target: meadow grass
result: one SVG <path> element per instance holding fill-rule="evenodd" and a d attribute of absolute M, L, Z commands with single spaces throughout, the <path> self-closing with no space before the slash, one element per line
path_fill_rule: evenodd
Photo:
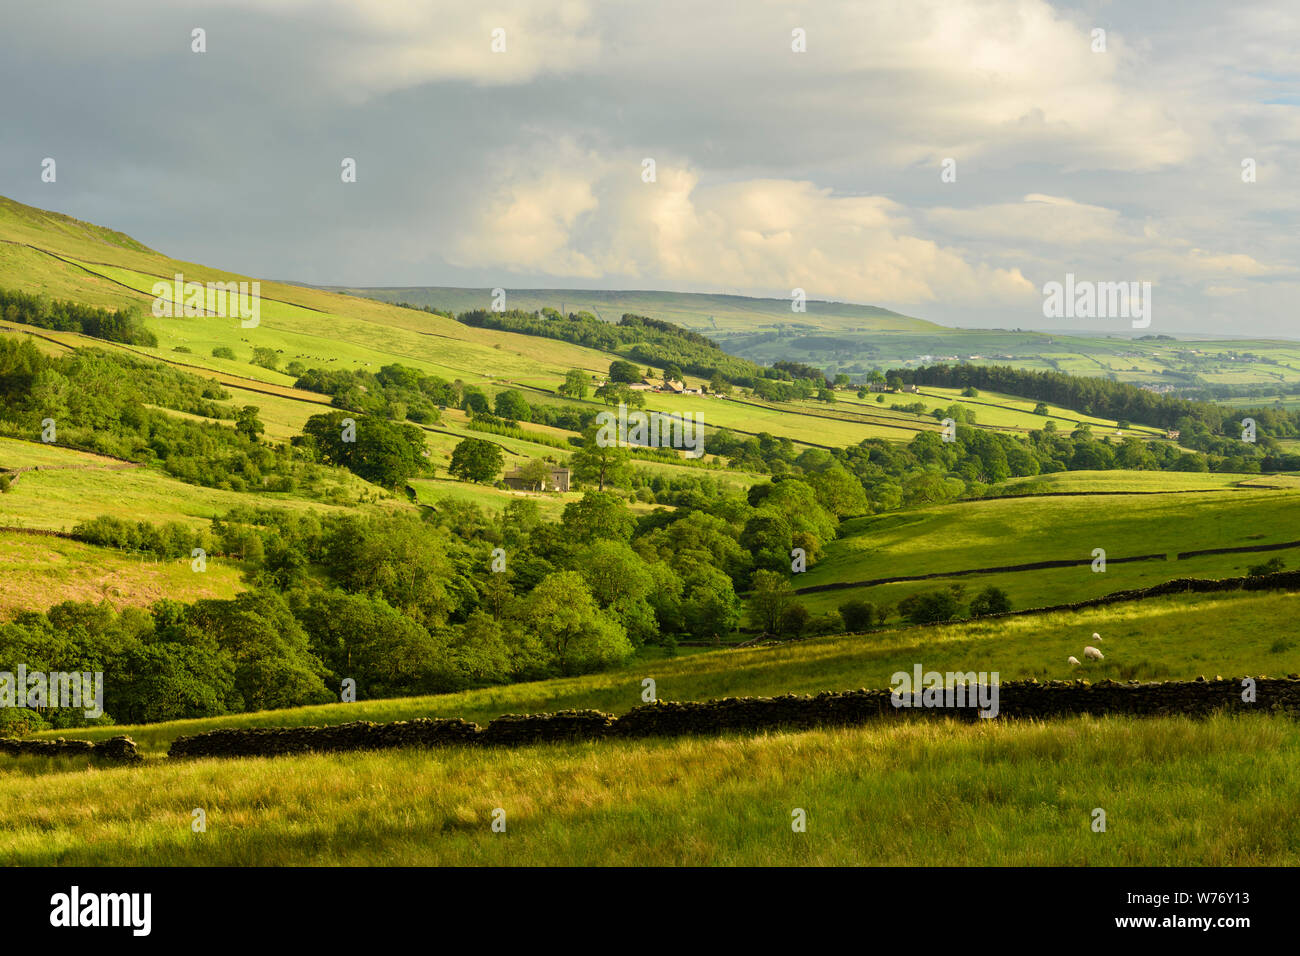
<path fill-rule="evenodd" d="M 0 860 L 21 865 L 980 865 L 1294 865 L 1300 861 L 1300 723 L 1278 715 L 1203 718 L 1077 718 L 1046 722 L 895 718 L 864 727 L 723 737 L 540 745 L 508 749 L 446 748 L 256 759 L 152 760 L 130 768 L 97 766 L 70 758 L 6 758 L 0 769 Z M 1095 807 L 1106 811 L 1106 832 L 1091 830 Z M 195 807 L 206 811 L 206 832 L 191 829 Z M 505 811 L 506 831 L 495 834 L 490 826 L 496 810 Z M 806 833 L 792 831 L 795 809 L 806 813 Z"/>
<path fill-rule="evenodd" d="M 215 556 L 208 561 L 205 573 L 195 574 L 188 558 L 164 560 L 108 549 L 60 538 L 0 531 L 0 551 L 3 555 L 3 572 L 0 576 L 0 623 L 25 610 L 44 610 L 61 601 L 106 601 L 117 609 L 127 606 L 146 607 L 155 601 L 184 593 L 189 601 L 204 598 L 230 598 L 244 588 L 241 565 Z"/>
<path fill-rule="evenodd" d="M 891 606 L 891 616 L 898 602 L 912 595 L 956 585 L 965 588 L 962 599 L 968 601 L 986 587 L 997 587 L 1005 592 L 1015 610 L 1046 607 L 1101 597 L 1122 590 L 1150 587 L 1175 578 L 1203 578 L 1218 579 L 1247 576 L 1250 568 L 1275 557 L 1281 559 L 1288 570 L 1300 569 L 1300 547 L 1271 552 L 1197 556 L 1179 561 L 1151 561 L 1109 565 L 1106 573 L 1093 573 L 1089 565 L 1080 566 L 945 577 L 800 594 L 797 600 L 814 613 L 836 609 L 849 600 L 865 600 L 880 606 Z"/>
<path fill-rule="evenodd" d="M 176 521 L 193 526 L 206 525 L 210 519 L 239 506 L 274 507 L 290 510 L 314 509 L 336 514 L 347 509 L 313 500 L 299 493 L 239 492 L 188 484 L 149 467 L 118 469 L 97 468 L 81 469 L 52 467 L 25 473 L 0 499 L 0 525 L 70 532 L 78 522 L 102 515 L 155 523 Z M 332 475 L 341 494 L 352 500 L 378 495 L 387 499 L 383 507 L 409 508 L 405 502 L 339 469 Z M 70 462 L 79 463 L 78 453 L 68 450 Z M 9 445 L 0 446 L 1 455 Z"/>
<path fill-rule="evenodd" d="M 1214 547 L 1249 546 L 1297 540 L 1299 527 L 1278 517 L 1300 507 L 1300 489 L 1238 491 L 1226 490 L 1206 493 L 988 499 L 881 514 L 847 521 L 841 527 L 841 537 L 827 544 L 824 555 L 797 580 L 798 587 L 972 569 L 1003 567 L 1050 560 L 1091 560 L 1094 548 L 1104 548 L 1108 559 L 1149 554 L 1172 554 Z M 1074 600 L 1065 593 L 1052 604 Z"/>

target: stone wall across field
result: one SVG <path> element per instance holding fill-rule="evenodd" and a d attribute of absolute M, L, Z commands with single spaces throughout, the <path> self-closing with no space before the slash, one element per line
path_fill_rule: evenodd
<path fill-rule="evenodd" d="M 484 729 L 459 719 L 418 719 L 385 724 L 357 722 L 325 727 L 223 729 L 175 739 L 168 754 L 173 757 L 233 757 L 452 745 L 508 746 L 589 740 L 706 735 L 730 732 L 757 733 L 773 730 L 862 725 L 876 720 L 909 717 L 950 717 L 979 720 L 973 691 L 966 707 L 895 707 L 888 688 L 813 695 L 731 698 L 698 702 L 658 702 L 640 706 L 619 717 L 591 710 L 498 717 Z M 1081 715 L 1172 716 L 1204 716 L 1214 713 L 1282 713 L 1300 718 L 1300 678 L 1253 678 L 1254 702 L 1243 701 L 1244 678 L 1165 682 L 1011 681 L 998 684 L 998 719 L 1048 719 Z"/>
<path fill-rule="evenodd" d="M 233 756 L 267 756 L 322 752 L 388 749 L 402 747 L 423 747 L 453 744 L 474 743 L 482 732 L 478 726 L 460 719 L 417 718 L 409 721 L 382 723 L 359 721 L 324 727 L 306 726 L 279 728 L 228 728 L 177 738 L 172 744 L 168 754 L 174 757 Z"/>
<path fill-rule="evenodd" d="M 0 738 L 0 752 L 12 756 L 41 756 L 45 757 L 82 756 L 116 762 L 134 762 L 142 759 L 132 738 L 128 736 L 117 736 L 104 741 L 68 740 L 63 738 L 47 739 L 30 739 Z"/>

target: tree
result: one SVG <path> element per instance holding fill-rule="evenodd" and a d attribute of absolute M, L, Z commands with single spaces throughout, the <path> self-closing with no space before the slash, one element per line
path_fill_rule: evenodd
<path fill-rule="evenodd" d="M 642 381 L 642 374 L 639 366 L 624 360 L 616 360 L 610 364 L 609 373 L 609 383 L 635 383 Z"/>
<path fill-rule="evenodd" d="M 495 398 L 495 412 L 500 417 L 516 421 L 529 421 L 531 417 L 531 409 L 522 392 L 514 389 L 510 389 L 497 394 Z"/>
<path fill-rule="evenodd" d="M 1008 612 L 1012 606 L 1009 597 L 1003 590 L 994 586 L 988 586 L 978 593 L 972 600 L 970 606 L 970 612 L 972 616 L 977 617 Z"/>
<path fill-rule="evenodd" d="M 547 481 L 551 480 L 551 472 L 552 466 L 546 460 L 539 458 L 534 458 L 520 466 L 518 470 L 518 477 L 532 490 L 536 491 L 543 490 Z"/>
<path fill-rule="evenodd" d="M 270 370 L 275 370 L 279 362 L 279 358 L 275 350 L 268 347 L 254 347 L 251 363 Z"/>
<path fill-rule="evenodd" d="M 259 407 L 246 405 L 241 408 L 237 414 L 235 426 L 235 430 L 253 442 L 257 442 L 260 436 L 264 431 L 264 424 L 258 419 Z"/>
<path fill-rule="evenodd" d="M 581 400 L 586 398 L 588 390 L 587 375 L 582 371 L 575 368 L 566 373 L 565 379 L 558 389 L 560 395 L 577 400 Z"/>
<path fill-rule="evenodd" d="M 756 566 L 771 569 L 789 567 L 793 536 L 789 522 L 781 513 L 756 513 L 746 522 L 739 539 L 741 547 L 751 554 Z"/>
<path fill-rule="evenodd" d="M 202 599 L 189 607 L 186 620 L 214 640 L 234 660 L 232 691 L 238 696 L 237 710 L 277 709 L 325 702 L 336 699 L 324 684 L 325 669 L 310 649 L 308 636 L 280 595 L 273 591 L 262 590 L 242 593 L 232 600 Z"/>
<path fill-rule="evenodd" d="M 448 472 L 453 476 L 470 482 L 481 483 L 491 480 L 502 470 L 504 462 L 504 454 L 501 448 L 492 442 L 473 438 L 463 440 L 454 448 Z"/>
<path fill-rule="evenodd" d="M 115 666 L 116 676 L 107 689 L 105 705 L 115 720 L 127 722 L 154 722 L 215 716 L 229 712 L 225 698 L 233 679 L 233 662 L 228 654 L 172 641 L 162 641 L 128 649 Z"/>
<path fill-rule="evenodd" d="M 923 624 L 950 620 L 957 616 L 960 611 L 960 605 L 955 594 L 949 589 L 942 589 L 913 595 L 900 602 L 898 608 L 900 615 L 912 623 Z"/>
<path fill-rule="evenodd" d="M 639 391 L 633 391 L 624 384 L 611 382 L 596 388 L 595 397 L 602 399 L 607 405 L 614 406 L 622 404 L 634 407 L 642 407 L 645 403 L 644 395 Z"/>
<path fill-rule="evenodd" d="M 462 409 L 471 414 L 485 414 L 491 412 L 491 407 L 485 395 L 480 390 L 467 388 L 463 394 L 462 403 Z"/>
<path fill-rule="evenodd" d="M 547 576 L 532 592 L 525 603 L 521 623 L 533 631 L 553 658 L 561 674 L 565 676 L 589 672 L 624 662 L 634 651 L 622 626 L 598 609 L 580 574 L 572 571 L 562 571 Z"/>
<path fill-rule="evenodd" d="M 716 394 L 727 395 L 731 393 L 732 387 L 730 382 L 719 372 L 715 372 L 710 381 L 709 386 L 709 391 Z"/>
<path fill-rule="evenodd" d="M 607 492 L 586 491 L 581 500 L 568 503 L 562 512 L 561 523 L 571 542 L 583 544 L 602 539 L 628 541 L 632 536 L 634 520 L 623 500 L 615 495 Z"/>
<path fill-rule="evenodd" d="M 719 570 L 705 563 L 700 563 L 686 579 L 686 599 L 683 605 L 683 617 L 687 632 L 696 639 L 718 641 L 722 635 L 732 632 L 739 624 L 741 607 L 730 578 Z"/>
<path fill-rule="evenodd" d="M 768 570 L 759 570 L 754 574 L 749 609 L 749 613 L 752 623 L 766 634 L 779 634 L 781 620 L 786 611 L 794 602 L 794 592 L 787 578 L 784 574 Z"/>
<path fill-rule="evenodd" d="M 844 625 L 847 630 L 853 632 L 865 631 L 872 627 L 876 619 L 876 610 L 872 603 L 857 599 L 852 599 L 840 605 L 838 609 Z"/>
<path fill-rule="evenodd" d="M 781 612 L 778 623 L 779 633 L 786 636 L 795 637 L 801 636 L 809 623 L 810 613 L 801 603 L 793 602 Z"/>
<path fill-rule="evenodd" d="M 813 487 L 818 501 L 825 509 L 839 518 L 850 516 L 866 514 L 869 510 L 866 494 L 860 481 L 837 463 L 823 471 L 807 476 L 807 481 Z"/>
<path fill-rule="evenodd" d="M 386 487 L 396 487 L 426 468 L 423 456 L 424 434 L 417 426 L 392 422 L 372 416 L 356 419 L 349 428 L 343 423 L 352 416 L 342 412 L 333 412 L 310 417 L 304 427 L 304 434 L 311 437 L 324 462 L 344 466 L 361 477 Z"/>
<path fill-rule="evenodd" d="M 614 443 L 603 443 L 599 437 L 599 430 L 592 428 L 584 434 L 583 446 L 570 457 L 569 465 L 574 478 L 583 483 L 597 482 L 598 490 L 603 492 L 606 485 L 618 486 L 625 483 L 631 476 L 631 455 L 629 450 Z"/>

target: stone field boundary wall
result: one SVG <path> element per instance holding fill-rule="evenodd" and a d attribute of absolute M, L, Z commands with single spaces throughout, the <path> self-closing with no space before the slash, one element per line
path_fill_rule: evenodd
<path fill-rule="evenodd" d="M 32 739 L 0 738 L 0 752 L 12 756 L 42 756 L 46 757 L 83 756 L 115 762 L 134 762 L 142 760 L 134 740 L 128 736 L 116 736 L 100 742 L 60 738 L 50 739 Z"/>
<path fill-rule="evenodd" d="M 976 707 L 894 707 L 889 688 L 818 694 L 717 699 L 703 702 L 658 702 L 640 706 L 619 717 L 593 710 L 574 710 L 546 714 L 501 716 L 483 728 L 460 719 L 421 718 L 390 723 L 354 722 L 325 727 L 229 728 L 176 738 L 169 749 L 170 757 L 245 757 L 454 745 L 511 746 L 544 743 L 706 735 L 733 732 L 751 733 L 860 725 L 882 719 L 922 716 L 952 717 L 972 721 L 980 719 Z M 1243 702 L 1244 679 L 1153 682 L 1011 681 L 998 684 L 998 718 L 1045 719 L 1082 715 L 1167 716 L 1205 716 L 1215 713 L 1281 713 L 1300 718 L 1300 678 L 1254 678 L 1255 702 Z M 970 687 L 969 700 L 978 699 Z"/>

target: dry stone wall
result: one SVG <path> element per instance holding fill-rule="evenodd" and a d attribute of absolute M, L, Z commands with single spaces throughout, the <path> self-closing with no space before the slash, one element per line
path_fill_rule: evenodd
<path fill-rule="evenodd" d="M 619 717 L 591 710 L 529 715 L 506 715 L 491 721 L 485 729 L 459 719 L 418 719 L 385 724 L 357 722 L 325 727 L 223 729 L 175 739 L 169 752 L 171 757 L 231 757 L 453 745 L 500 746 L 610 739 L 707 735 L 731 732 L 759 733 L 773 730 L 862 725 L 876 720 L 915 717 L 952 717 L 965 720 L 980 719 L 976 707 L 895 708 L 889 688 L 848 692 L 723 699 L 699 702 L 659 702 L 642 705 Z M 1300 717 L 1300 678 L 1253 678 L 1254 702 L 1243 701 L 1244 678 L 1165 682 L 1011 681 L 998 684 L 998 719 L 1048 719 L 1081 715 L 1172 716 L 1202 717 L 1217 712 L 1240 713 L 1268 712 Z"/>
<path fill-rule="evenodd" d="M 12 756 L 42 756 L 46 757 L 81 756 L 117 762 L 134 762 L 142 759 L 132 737 L 122 735 L 98 742 L 82 740 L 68 740 L 63 738 L 47 739 L 30 739 L 0 738 L 0 752 Z"/>

